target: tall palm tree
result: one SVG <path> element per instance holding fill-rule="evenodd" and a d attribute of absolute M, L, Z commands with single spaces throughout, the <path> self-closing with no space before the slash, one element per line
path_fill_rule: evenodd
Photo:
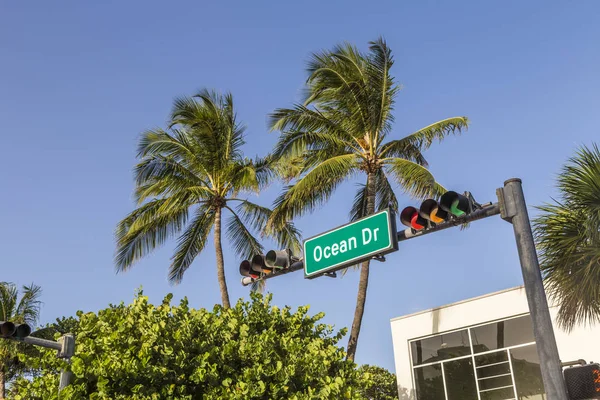
<path fill-rule="evenodd" d="M 557 299 L 559 305 L 558 318 L 560 325 L 569 330 L 579 323 L 593 323 L 600 322 L 600 150 L 595 143 L 591 148 L 581 147 L 562 169 L 557 182 L 560 198 L 538 208 L 541 212 L 534 220 L 534 224 L 537 247 L 540 254 L 540 263 L 550 295 Z"/>
<path fill-rule="evenodd" d="M 346 180 L 359 174 L 366 176 L 366 183 L 359 188 L 350 215 L 353 221 L 390 205 L 397 210 L 397 200 L 389 180 L 393 178 L 406 193 L 418 198 L 440 195 L 444 190 L 429 171 L 423 153 L 435 141 L 467 128 L 468 120 L 463 116 L 439 121 L 401 139 L 385 141 L 392 132 L 394 100 L 400 89 L 390 72 L 393 62 L 392 53 L 382 38 L 370 43 L 370 51 L 366 54 L 349 44 L 339 45 L 332 50 L 313 54 L 309 62 L 306 100 L 288 109 L 277 109 L 271 116 L 271 128 L 282 132 L 274 153 L 275 157 L 291 158 L 303 156 L 306 164 L 293 184 L 286 187 L 283 193 L 276 201 L 276 208 L 269 225 L 277 226 L 317 207 L 327 201 L 337 187 Z M 356 306 L 347 352 L 349 359 L 354 359 L 367 293 L 370 262 L 362 262 Z"/>
<path fill-rule="evenodd" d="M 244 143 L 244 127 L 237 122 L 231 93 L 223 95 L 203 89 L 193 98 L 180 98 L 175 101 L 168 130 L 155 129 L 144 132 L 139 141 L 138 156 L 140 160 L 135 169 L 137 208 L 121 221 L 116 229 L 117 251 L 115 259 L 117 272 L 127 270 L 138 260 L 173 236 L 179 234 L 178 241 L 169 269 L 169 281 L 178 284 L 198 254 L 202 251 L 213 227 L 217 273 L 223 306 L 229 309 L 230 303 L 225 275 L 222 242 L 223 213 L 231 214 L 225 226 L 227 235 L 237 253 L 243 257 L 262 252 L 262 246 L 251 232 L 262 230 L 271 214 L 270 210 L 239 196 L 243 194 L 260 191 L 269 181 L 272 171 L 267 159 L 250 160 L 242 156 L 241 149 Z M 282 246 L 298 246 L 297 232 L 292 224 L 285 224 L 278 231 L 262 232 L 275 238 Z"/>
<path fill-rule="evenodd" d="M 9 321 L 15 323 L 26 323 L 32 326 L 37 322 L 39 316 L 41 303 L 39 299 L 42 291 L 40 287 L 33 284 L 22 287 L 20 300 L 19 297 L 19 290 L 15 284 L 7 282 L 0 282 L 0 321 Z M 12 378 L 20 366 L 16 354 L 18 343 L 0 340 L 0 399 L 5 399 L 6 382 Z"/>

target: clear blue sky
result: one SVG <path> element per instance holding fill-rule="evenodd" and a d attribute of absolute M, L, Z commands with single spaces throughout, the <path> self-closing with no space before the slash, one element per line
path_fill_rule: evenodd
<path fill-rule="evenodd" d="M 164 126 L 173 98 L 206 87 L 233 92 L 241 120 L 248 126 L 246 155 L 266 154 L 277 135 L 267 133 L 266 115 L 277 107 L 287 106 L 298 97 L 305 78 L 304 66 L 309 53 L 346 40 L 366 49 L 368 41 L 384 35 L 395 54 L 394 75 L 404 88 L 398 98 L 393 136 L 398 138 L 442 118 L 466 114 L 473 123 L 468 133 L 434 146 L 426 155 L 438 180 L 448 188 L 472 191 L 480 202 L 494 200 L 495 190 L 507 177 L 522 177 L 529 205 L 541 204 L 555 194 L 553 180 L 561 165 L 578 146 L 600 139 L 600 24 L 600 1 L 588 0 L 557 2 L 311 1 L 202 2 L 182 1 L 25 2 L 5 1 L 0 6 L 0 129 L 3 150 L 0 159 L 0 279 L 25 284 L 33 281 L 44 288 L 42 322 L 83 309 L 93 311 L 131 298 L 140 285 L 155 303 L 170 291 L 178 299 L 186 295 L 195 307 L 210 307 L 219 300 L 212 244 L 195 262 L 180 286 L 170 287 L 166 278 L 172 244 L 141 261 L 128 273 L 116 275 L 113 265 L 115 223 L 132 209 L 132 175 L 137 137 L 146 128 Z M 404 243 L 384 264 L 374 263 L 357 361 L 394 369 L 389 318 L 522 284 L 511 225 L 496 218 L 478 222 L 465 232 L 451 230 Z M 300 272 L 268 282 L 277 305 L 311 304 L 313 312 L 325 311 L 325 321 L 339 328 L 351 325 L 359 273 L 351 272 L 341 279 L 304 280 Z M 346 222 L 355 188 L 351 182 L 337 192 L 327 207 L 297 222 L 306 238 Z M 248 290 L 239 284 L 238 259 L 227 247 L 225 254 L 231 298 L 248 297 Z M 276 185 L 256 200 L 268 206 L 279 189 Z M 401 205 L 412 203 L 401 196 Z"/>

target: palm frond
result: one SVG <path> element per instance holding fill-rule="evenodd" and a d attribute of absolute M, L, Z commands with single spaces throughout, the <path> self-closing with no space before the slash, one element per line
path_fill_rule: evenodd
<path fill-rule="evenodd" d="M 354 198 L 353 204 L 349 216 L 351 221 L 355 221 L 366 216 L 367 214 L 367 197 L 368 189 L 367 184 L 357 184 L 358 188 L 357 192 Z"/>
<path fill-rule="evenodd" d="M 236 254 L 243 259 L 251 259 L 254 255 L 263 253 L 264 248 L 244 224 L 241 218 L 237 215 L 235 211 L 229 207 L 225 207 L 233 214 L 229 219 L 226 229 L 228 239 L 231 243 Z"/>
<path fill-rule="evenodd" d="M 182 229 L 188 219 L 188 208 L 193 204 L 190 198 L 177 202 L 170 198 L 166 199 L 156 199 L 142 205 L 132 212 L 119 223 L 116 230 L 117 251 L 115 257 L 116 268 L 118 272 L 126 271 L 138 260 L 148 254 Z"/>
<path fill-rule="evenodd" d="M 435 140 L 441 141 L 446 137 L 452 134 L 459 134 L 468 128 L 468 121 L 467 117 L 454 117 L 439 121 L 424 128 L 414 133 L 399 140 L 390 141 L 384 145 L 380 153 L 382 157 L 398 156 L 402 157 L 404 151 L 409 151 L 414 152 L 414 146 L 421 152 L 429 148 Z"/>
<path fill-rule="evenodd" d="M 21 298 L 16 309 L 16 315 L 19 320 L 15 322 L 24 322 L 32 325 L 36 323 L 39 316 L 42 303 L 40 299 L 42 292 L 42 288 L 39 286 L 32 283 L 29 286 L 25 285 L 22 288 L 22 293 Z"/>
<path fill-rule="evenodd" d="M 376 176 L 376 212 L 381 211 L 389 207 L 394 211 L 398 211 L 398 202 L 395 194 L 383 170 L 379 170 Z M 368 189 L 367 184 L 359 184 L 350 213 L 350 220 L 355 221 L 368 215 L 367 210 L 367 197 Z"/>
<path fill-rule="evenodd" d="M 558 179 L 558 187 L 562 199 L 538 207 L 540 213 L 534 220 L 534 232 L 540 257 L 540 265 L 550 294 L 559 304 L 558 319 L 559 323 L 564 329 L 569 330 L 579 323 L 591 324 L 600 322 L 600 197 L 600 152 L 595 144 L 591 149 L 583 147 L 568 162 L 562 169 Z"/>
<path fill-rule="evenodd" d="M 276 158 L 272 163 L 272 167 L 274 174 L 284 182 L 288 183 L 295 179 L 299 178 L 302 172 L 305 168 L 304 157 L 302 156 L 287 156 Z"/>
<path fill-rule="evenodd" d="M 180 283 L 185 272 L 192 263 L 197 255 L 204 249 L 207 238 L 215 222 L 215 209 L 205 204 L 198 207 L 193 218 L 190 222 L 183 234 L 178 239 L 177 244 L 169 270 L 169 274 L 168 278 L 171 283 Z"/>
<path fill-rule="evenodd" d="M 389 207 L 395 212 L 399 211 L 398 210 L 398 201 L 393 189 L 384 171 L 379 169 L 377 176 L 376 175 L 377 190 L 376 194 L 377 198 L 376 210 L 379 211 L 383 210 Z M 442 189 L 436 189 L 445 192 L 445 189 L 441 188 Z"/>
<path fill-rule="evenodd" d="M 399 158 L 389 158 L 383 160 L 385 164 L 387 171 L 395 178 L 401 189 L 411 196 L 418 199 L 429 197 L 437 198 L 445 192 L 444 188 L 436 182 L 434 177 L 428 169 L 414 162 Z"/>
<path fill-rule="evenodd" d="M 369 78 L 370 94 L 370 109 L 372 126 L 371 124 L 370 132 L 375 132 L 371 146 L 374 148 L 380 144 L 383 139 L 391 130 L 391 126 L 394 120 L 392 113 L 395 97 L 400 88 L 394 84 L 394 80 L 390 73 L 390 70 L 394 62 L 391 51 L 384 39 L 380 37 L 377 41 L 370 42 L 369 62 L 367 63 L 366 72 Z"/>
<path fill-rule="evenodd" d="M 292 222 L 288 221 L 280 225 L 269 225 L 268 223 L 274 212 L 266 207 L 261 206 L 243 199 L 237 208 L 237 212 L 245 223 L 251 226 L 255 231 L 260 232 L 262 236 L 270 237 L 276 240 L 277 244 L 283 248 L 289 248 L 296 254 L 300 254 L 301 250 L 301 233 Z"/>
<path fill-rule="evenodd" d="M 16 314 L 17 304 L 18 290 L 16 285 L 10 282 L 0 282 L 0 320 L 5 321 L 9 320 Z"/>
<path fill-rule="evenodd" d="M 271 130 L 280 130 L 282 133 L 273 151 L 274 157 L 291 156 L 299 156 L 309 149 L 317 149 L 334 147 L 339 149 L 358 150 L 352 135 L 344 130 L 344 125 L 332 118 L 331 112 L 326 115 L 317 110 L 313 110 L 301 105 L 295 105 L 293 109 L 279 109 L 270 115 Z"/>
<path fill-rule="evenodd" d="M 266 287 L 266 281 L 262 280 L 258 280 L 251 283 L 251 290 L 252 292 L 256 292 L 263 293 Z"/>
<path fill-rule="evenodd" d="M 275 200 L 275 208 L 270 222 L 278 226 L 301 215 L 307 211 L 309 211 L 326 202 L 338 185 L 357 171 L 358 165 L 356 154 L 345 154 L 339 156 L 333 157 L 321 163 L 312 169 L 292 186 L 288 186 L 280 196 Z"/>

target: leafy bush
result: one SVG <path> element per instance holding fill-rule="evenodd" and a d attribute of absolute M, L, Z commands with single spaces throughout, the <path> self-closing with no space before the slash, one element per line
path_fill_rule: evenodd
<path fill-rule="evenodd" d="M 308 316 L 308 307 L 300 307 L 294 313 L 289 307 L 281 308 L 271 305 L 271 297 L 253 293 L 249 302 L 238 301 L 235 307 L 227 310 L 218 305 L 212 310 L 189 308 L 187 299 L 183 299 L 178 306 L 171 305 L 172 295 L 167 295 L 160 306 L 153 306 L 140 291 L 131 305 L 112 305 L 96 313 L 78 312 L 76 352 L 70 365 L 57 359 L 55 351 L 44 351 L 43 356 L 34 358 L 22 355 L 23 361 L 42 372 L 33 379 L 18 379 L 12 387 L 12 398 L 17 400 L 58 399 L 58 369 L 66 367 L 73 371 L 73 383 L 60 393 L 60 399 L 114 399 L 143 400 L 182 399 L 365 399 L 364 389 L 374 386 L 373 373 L 357 370 L 354 363 L 345 360 L 345 351 L 337 345 L 346 330 L 334 333 L 332 327 L 319 322 L 324 314 Z"/>

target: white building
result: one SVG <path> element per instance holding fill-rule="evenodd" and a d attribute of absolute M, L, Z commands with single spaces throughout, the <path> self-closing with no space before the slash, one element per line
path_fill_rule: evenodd
<path fill-rule="evenodd" d="M 392 319 L 391 325 L 396 372 L 402 400 L 503 400 L 507 399 L 532 400 L 545 399 L 534 337 L 524 287 L 519 287 Z M 590 327 L 579 326 L 567 333 L 556 325 L 556 307 L 552 306 L 551 311 L 561 362 L 582 359 L 589 361 L 600 361 L 600 348 L 597 344 L 600 334 L 600 326 Z"/>

